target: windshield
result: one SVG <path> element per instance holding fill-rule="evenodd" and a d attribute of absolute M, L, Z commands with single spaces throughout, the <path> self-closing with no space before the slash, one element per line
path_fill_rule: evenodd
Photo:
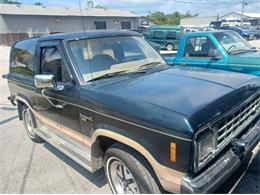
<path fill-rule="evenodd" d="M 108 74 L 120 72 L 132 71 L 137 70 L 146 65 L 153 64 L 158 65 L 166 62 L 162 58 L 143 38 L 135 36 L 125 36 L 121 37 L 112 37 L 78 40 L 69 42 L 70 47 L 75 61 L 79 71 L 85 83 L 96 78 L 101 77 Z"/>
<path fill-rule="evenodd" d="M 251 50 L 253 46 L 251 45 L 244 39 L 239 35 L 237 33 L 230 31 L 226 31 L 228 32 L 218 32 L 214 33 L 215 38 L 219 41 L 219 42 L 229 54 L 234 54 L 242 52 L 245 52 Z"/>

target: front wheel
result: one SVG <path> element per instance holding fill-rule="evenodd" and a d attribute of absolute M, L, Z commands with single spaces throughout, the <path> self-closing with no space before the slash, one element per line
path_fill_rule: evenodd
<path fill-rule="evenodd" d="M 147 166 L 144 162 L 140 162 L 139 158 L 135 157 L 139 155 L 137 153 L 122 145 L 114 144 L 106 151 L 104 161 L 105 159 L 105 170 L 109 185 L 113 193 L 118 194 L 141 194 L 145 193 L 146 194 L 161 193 L 157 184 L 154 178 L 147 168 Z"/>
<path fill-rule="evenodd" d="M 166 45 L 166 49 L 169 51 L 173 51 L 174 49 L 174 45 L 170 43 Z"/>
<path fill-rule="evenodd" d="M 34 142 L 38 143 L 42 143 L 45 141 L 35 133 L 35 127 L 34 122 L 35 124 L 35 119 L 33 114 L 27 106 L 23 106 L 22 110 L 22 114 L 23 122 L 25 129 L 30 139 Z"/>

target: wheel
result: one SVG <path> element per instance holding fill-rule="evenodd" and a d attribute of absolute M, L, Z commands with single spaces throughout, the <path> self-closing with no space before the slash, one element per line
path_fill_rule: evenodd
<path fill-rule="evenodd" d="M 174 49 L 174 45 L 170 43 L 166 45 L 166 49 L 169 51 L 175 50 Z"/>
<path fill-rule="evenodd" d="M 148 169 L 146 163 L 139 159 L 137 153 L 127 147 L 122 145 L 116 144 L 113 145 L 106 151 L 104 160 L 105 164 L 105 170 L 106 176 L 108 180 L 109 185 L 113 193 L 120 194 L 124 193 L 125 194 L 133 193 L 134 194 L 140 194 L 161 193 L 158 185 L 151 173 Z"/>
<path fill-rule="evenodd" d="M 42 143 L 45 141 L 35 133 L 35 125 L 34 127 L 35 118 L 33 114 L 27 106 L 23 106 L 22 110 L 22 114 L 23 122 L 25 129 L 30 139 L 34 142 L 38 143 Z"/>

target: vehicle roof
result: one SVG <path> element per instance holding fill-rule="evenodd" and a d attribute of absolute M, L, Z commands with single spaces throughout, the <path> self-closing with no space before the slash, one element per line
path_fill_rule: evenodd
<path fill-rule="evenodd" d="M 231 30 L 221 30 L 217 31 L 200 31 L 189 33 L 184 35 L 185 37 L 196 36 L 205 36 L 209 34 L 212 34 L 220 32 L 234 32 Z"/>
<path fill-rule="evenodd" d="M 181 30 L 181 27 L 177 25 L 169 26 L 171 25 L 155 25 L 148 28 L 149 29 L 168 29 Z"/>
<path fill-rule="evenodd" d="M 107 37 L 126 36 L 142 36 L 141 34 L 133 31 L 113 30 L 115 31 L 107 30 L 100 30 L 96 31 L 92 30 L 94 31 L 77 32 L 69 33 L 61 33 L 49 35 L 45 35 L 39 38 L 39 41 L 58 40 L 65 40 L 67 41 L 72 40 L 83 39 L 100 38 Z"/>

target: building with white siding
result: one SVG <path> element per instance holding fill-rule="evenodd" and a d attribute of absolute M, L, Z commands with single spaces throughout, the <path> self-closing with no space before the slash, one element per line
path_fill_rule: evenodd
<path fill-rule="evenodd" d="M 51 7 L 28 5 L 22 5 L 0 4 L 0 33 L 19 32 L 37 32 L 41 33 L 48 32 L 71 32 L 87 30 L 111 29 L 112 30 L 118 29 L 133 30 L 137 30 L 141 24 L 140 17 L 136 14 L 127 10 L 115 9 L 89 8 L 83 8 L 81 12 L 79 7 L 72 8 L 70 7 Z"/>

